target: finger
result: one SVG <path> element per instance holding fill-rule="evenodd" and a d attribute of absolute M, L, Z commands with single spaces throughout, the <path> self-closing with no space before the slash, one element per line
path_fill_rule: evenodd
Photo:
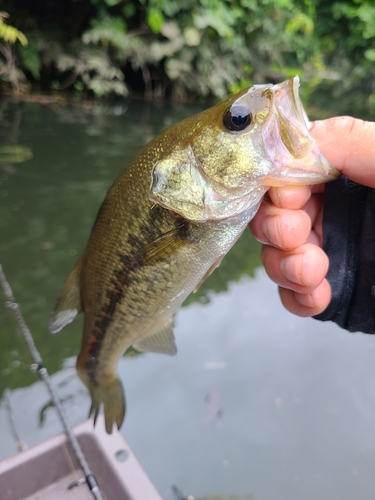
<path fill-rule="evenodd" d="M 280 209 L 265 201 L 256 217 L 250 222 L 250 228 L 257 240 L 264 244 L 275 246 L 282 249 L 291 250 L 305 243 L 311 230 L 311 221 L 309 215 L 303 210 L 298 210 Z"/>
<path fill-rule="evenodd" d="M 268 192 L 270 198 L 274 205 L 280 208 L 296 209 L 300 209 L 305 205 L 311 194 L 311 186 L 285 186 L 287 187 L 270 188 Z"/>
<path fill-rule="evenodd" d="M 319 194 L 313 194 L 308 200 L 302 210 L 297 210 L 279 209 L 266 200 L 262 204 L 257 215 L 250 223 L 250 228 L 254 235 L 261 243 L 275 246 L 287 250 L 291 250 L 307 242 L 322 246 L 322 215 L 323 197 Z M 309 234 L 312 225 L 314 225 L 314 231 Z M 309 216 L 311 222 L 308 221 L 305 214 Z"/>
<path fill-rule="evenodd" d="M 303 209 L 308 215 L 311 221 L 311 225 L 314 225 L 318 219 L 322 210 L 323 204 L 323 195 L 319 194 L 313 194 L 307 202 L 303 208 Z"/>
<path fill-rule="evenodd" d="M 317 184 L 312 186 L 311 185 L 311 190 L 312 194 L 317 193 L 324 193 L 325 184 Z"/>
<path fill-rule="evenodd" d="M 308 237 L 306 242 L 315 244 L 320 247 L 324 246 L 323 245 L 323 194 L 313 194 L 308 201 L 304 208 L 304 209 L 309 216 L 311 221 L 312 230 Z"/>
<path fill-rule="evenodd" d="M 279 294 L 284 307 L 293 314 L 304 317 L 312 316 L 323 312 L 328 306 L 331 299 L 331 288 L 328 281 L 325 278 L 315 289 L 305 294 L 299 294 L 289 289 L 279 288 Z"/>
<path fill-rule="evenodd" d="M 299 247 L 293 251 L 286 252 L 270 246 L 263 246 L 261 253 L 261 258 L 267 273 L 272 280 L 280 286 L 301 293 L 307 293 L 315 289 L 323 280 L 327 274 L 329 263 L 328 258 L 322 249 L 312 244 L 308 243 Z"/>
<path fill-rule="evenodd" d="M 375 150 L 373 146 L 375 141 L 375 122 L 368 122 L 350 117 L 337 117 L 331 119 L 313 122 L 310 131 L 322 152 L 327 158 L 333 166 L 353 181 L 375 188 L 375 175 L 374 171 L 375 157 Z"/>

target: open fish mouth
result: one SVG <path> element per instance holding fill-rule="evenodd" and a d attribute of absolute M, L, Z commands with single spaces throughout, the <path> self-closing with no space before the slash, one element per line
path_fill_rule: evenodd
<path fill-rule="evenodd" d="M 273 171 L 272 175 L 266 176 L 262 183 L 263 186 L 276 187 L 288 184 L 314 184 L 329 181 L 337 178 L 340 174 L 328 161 L 320 151 L 309 131 L 310 123 L 299 96 L 299 77 L 295 76 L 281 83 L 265 89 L 263 95 L 269 98 L 271 104 L 268 123 L 263 129 L 263 137 L 269 157 L 276 167 L 277 171 Z"/>
<path fill-rule="evenodd" d="M 274 86 L 274 92 L 275 96 L 280 96 L 280 99 L 277 103 L 278 110 L 282 112 L 287 116 L 292 123 L 296 117 L 298 124 L 304 123 L 309 130 L 310 126 L 310 123 L 299 96 L 299 90 L 300 84 L 299 77 L 296 76 Z"/>

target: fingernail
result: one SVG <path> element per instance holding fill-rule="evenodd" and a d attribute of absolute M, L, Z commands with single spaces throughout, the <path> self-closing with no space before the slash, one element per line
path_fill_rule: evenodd
<path fill-rule="evenodd" d="M 284 258 L 280 261 L 280 271 L 283 275 L 286 278 L 293 283 L 295 283 L 303 286 L 304 285 L 302 277 L 302 262 L 303 254 L 295 254 Z"/>
<path fill-rule="evenodd" d="M 262 227 L 262 231 L 268 242 L 275 246 L 279 247 L 280 245 L 278 241 L 278 236 L 280 232 L 279 227 L 279 216 L 269 216 L 264 219 Z"/>

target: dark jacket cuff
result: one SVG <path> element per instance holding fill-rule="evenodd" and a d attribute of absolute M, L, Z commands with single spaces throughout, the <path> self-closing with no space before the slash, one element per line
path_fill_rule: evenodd
<path fill-rule="evenodd" d="M 359 331 L 366 333 L 375 333 L 375 190 L 355 183 L 342 176 L 338 180 L 325 185 L 323 227 L 323 248 L 329 257 L 330 263 L 327 277 L 332 289 L 332 299 L 327 309 L 314 318 L 323 321 L 333 321 L 343 328 L 352 332 Z"/>

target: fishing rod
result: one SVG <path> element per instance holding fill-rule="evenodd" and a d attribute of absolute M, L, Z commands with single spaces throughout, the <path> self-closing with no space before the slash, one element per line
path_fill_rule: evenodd
<path fill-rule="evenodd" d="M 4 305 L 12 309 L 21 330 L 30 352 L 36 366 L 36 371 L 47 387 L 55 406 L 65 432 L 80 466 L 85 476 L 86 482 L 95 500 L 105 500 L 94 475 L 91 471 L 81 448 L 69 422 L 66 414 L 61 404 L 59 397 L 41 357 L 40 353 L 37 349 L 31 333 L 24 319 L 19 306 L 14 296 L 10 285 L 0 263 L 0 281 L 6 297 L 7 301 Z"/>

